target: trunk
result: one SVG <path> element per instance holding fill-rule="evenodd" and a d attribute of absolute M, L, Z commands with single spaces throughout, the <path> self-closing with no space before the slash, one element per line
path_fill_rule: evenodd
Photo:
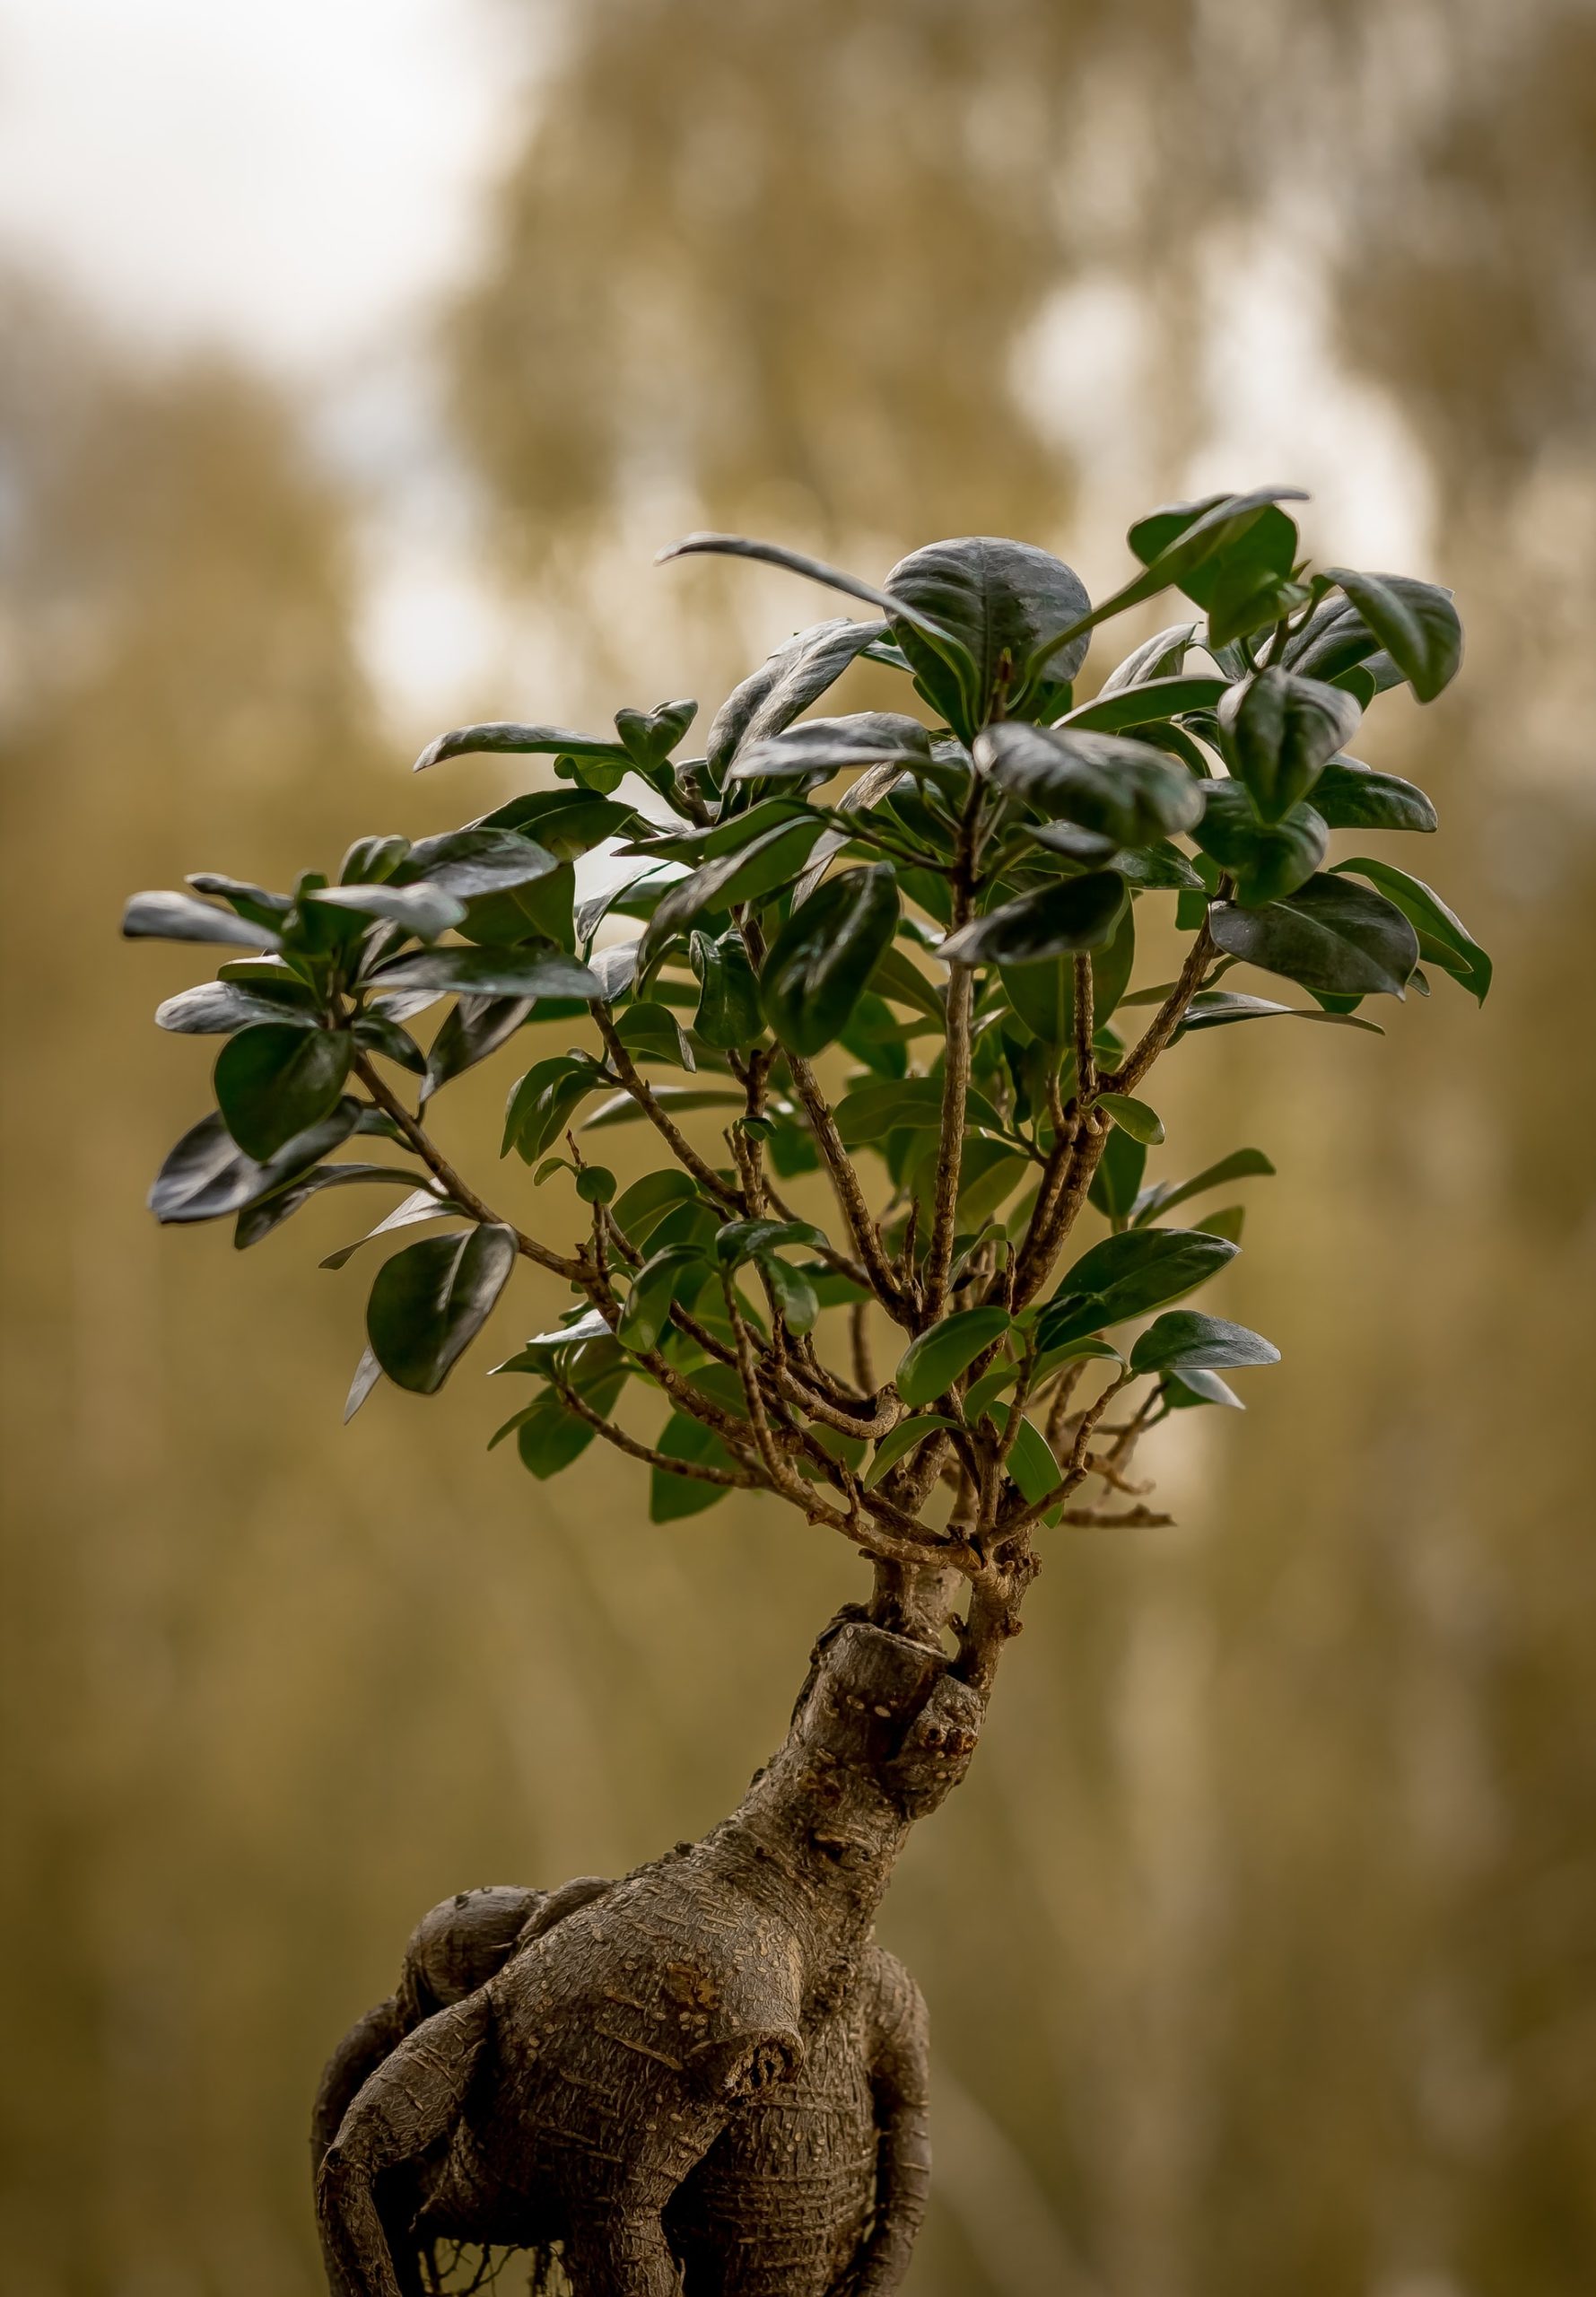
<path fill-rule="evenodd" d="M 732 1815 L 704 1838 L 611 1885 L 587 1880 L 552 1894 L 507 1889 L 467 1893 L 429 1915 L 413 1939 L 399 1991 L 357 2026 L 327 2068 L 312 2135 L 325 2250 L 334 2297 L 414 2297 L 440 2240 L 530 2251 L 541 2274 L 556 2255 L 580 2297 L 876 2297 L 900 2282 L 924 2207 L 928 2179 L 925 2011 L 911 1978 L 873 1942 L 872 1921 L 907 1833 L 964 1775 L 980 1728 L 984 1699 L 929 1641 L 846 1615 L 823 1637 L 786 1741 Z"/>

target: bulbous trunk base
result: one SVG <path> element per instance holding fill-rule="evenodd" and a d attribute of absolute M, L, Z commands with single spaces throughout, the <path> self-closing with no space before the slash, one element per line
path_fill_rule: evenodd
<path fill-rule="evenodd" d="M 312 2135 L 325 2252 L 333 2297 L 419 2297 L 439 2241 L 510 2247 L 560 2262 L 580 2297 L 885 2297 L 903 2276 L 925 2207 L 929 2177 L 926 2011 L 911 1978 L 872 1940 L 870 1922 L 908 1829 L 964 1777 L 980 1726 L 981 1699 L 927 1644 L 848 1618 L 822 1638 L 787 1741 L 733 1815 L 708 1836 L 611 1885 L 589 1878 L 551 1894 L 508 1888 L 464 1893 L 426 1917 L 412 1940 L 399 1988 L 349 2034 L 325 2072 Z"/>

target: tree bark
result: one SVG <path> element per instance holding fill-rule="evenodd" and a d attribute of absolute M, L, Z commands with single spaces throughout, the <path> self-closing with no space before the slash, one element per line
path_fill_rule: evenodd
<path fill-rule="evenodd" d="M 440 2240 L 530 2251 L 542 2275 L 557 2255 L 579 2297 L 889 2297 L 905 2271 L 929 2189 L 926 2013 L 911 1978 L 873 1942 L 872 1920 L 908 1832 L 965 1774 L 985 1705 L 936 1644 L 845 1613 L 821 1638 L 787 1738 L 731 1816 L 702 1838 L 611 1884 L 589 1877 L 551 1894 L 510 1888 L 464 1893 L 428 1915 L 412 1939 L 399 1987 L 348 2035 L 325 2072 L 311 2134 L 324 2248 L 333 2297 L 417 2297 Z"/>

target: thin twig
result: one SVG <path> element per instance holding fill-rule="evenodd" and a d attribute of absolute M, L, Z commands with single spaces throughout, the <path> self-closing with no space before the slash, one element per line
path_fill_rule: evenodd
<path fill-rule="evenodd" d="M 728 1184 L 687 1140 L 636 1067 L 616 1032 L 607 1007 L 599 1000 L 591 1000 L 589 1005 L 605 1044 L 608 1059 L 622 1084 L 659 1132 L 676 1158 L 707 1192 L 726 1208 L 740 1214 L 746 1210 L 741 1192 Z"/>

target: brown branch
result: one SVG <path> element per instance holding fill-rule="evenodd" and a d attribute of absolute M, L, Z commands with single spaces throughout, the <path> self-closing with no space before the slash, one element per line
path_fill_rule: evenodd
<path fill-rule="evenodd" d="M 808 1117 L 819 1152 L 829 1175 L 866 1281 L 896 1323 L 911 1330 L 912 1317 L 903 1290 L 885 1255 L 857 1173 L 838 1133 L 833 1114 L 807 1061 L 789 1051 L 787 1059 L 794 1087 Z"/>
<path fill-rule="evenodd" d="M 876 1387 L 868 1331 L 868 1302 L 853 1303 L 850 1311 L 850 1335 L 851 1358 L 855 1380 L 865 1395 L 874 1395 Z"/>
<path fill-rule="evenodd" d="M 1116 1513 L 1088 1508 L 1063 1510 L 1060 1523 L 1077 1526 L 1137 1528 L 1168 1527 L 1177 1520 L 1171 1515 L 1139 1506 Z"/>
<path fill-rule="evenodd" d="M 746 1211 L 741 1192 L 730 1186 L 686 1140 L 638 1070 L 616 1032 L 607 1007 L 599 1000 L 591 1000 L 589 1005 L 605 1044 L 608 1059 L 622 1084 L 659 1132 L 676 1157 L 702 1188 L 726 1208 L 740 1215 Z"/>
<path fill-rule="evenodd" d="M 937 1179 L 931 1235 L 928 1250 L 924 1301 L 920 1319 L 922 1328 L 937 1322 L 945 1310 L 948 1291 L 960 1183 L 970 1064 L 973 969 L 962 964 L 952 966 L 947 998 L 947 1033 L 939 1128 Z"/>
<path fill-rule="evenodd" d="M 376 1105 L 395 1122 L 414 1150 L 466 1213 L 481 1224 L 507 1227 L 515 1237 L 518 1252 L 536 1263 L 577 1285 L 589 1286 L 593 1272 L 585 1260 L 556 1254 L 498 1214 L 475 1192 L 438 1148 L 418 1119 L 410 1113 L 373 1067 L 369 1055 L 357 1052 L 353 1067 Z"/>
<path fill-rule="evenodd" d="M 1081 950 L 1074 953 L 1072 1016 L 1077 1078 L 1076 1103 L 1078 1109 L 1088 1107 L 1096 1092 L 1096 1070 L 1094 1047 L 1095 1017 L 1093 960 L 1089 950 Z"/>
<path fill-rule="evenodd" d="M 617 1449 L 654 1468 L 726 1488 L 764 1489 L 764 1478 L 750 1472 L 726 1470 L 708 1464 L 674 1459 L 654 1446 L 638 1442 L 591 1408 L 580 1394 L 554 1372 L 550 1378 L 566 1406 Z"/>
<path fill-rule="evenodd" d="M 1200 989 L 1209 958 L 1216 953 L 1206 914 L 1178 978 L 1140 1041 L 1116 1070 L 1103 1081 L 1106 1088 L 1120 1093 L 1131 1093 L 1171 1041 L 1192 1000 Z"/>

